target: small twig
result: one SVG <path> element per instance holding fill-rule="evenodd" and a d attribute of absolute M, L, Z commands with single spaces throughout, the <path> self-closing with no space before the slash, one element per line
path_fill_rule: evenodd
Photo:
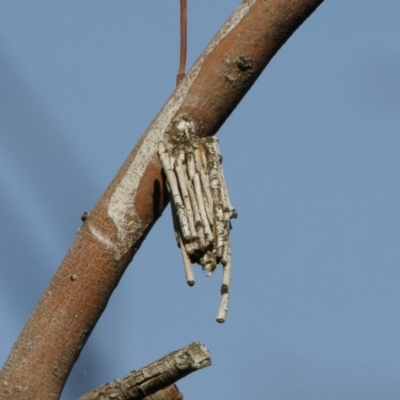
<path fill-rule="evenodd" d="M 195 169 L 195 165 L 194 154 L 189 152 L 187 155 L 188 165 L 195 171 L 192 177 L 189 171 L 189 177 L 193 180 L 194 188 L 197 201 L 199 207 L 199 211 L 202 227 L 203 225 L 205 236 L 206 234 L 207 239 L 212 236 L 211 229 L 209 225 L 208 218 L 206 213 L 205 206 L 204 196 L 201 187 L 200 179 L 199 174 Z"/>
<path fill-rule="evenodd" d="M 219 159 L 219 154 L 212 143 L 206 143 L 208 153 L 207 157 L 209 173 L 210 185 L 214 205 L 215 225 L 217 239 L 216 242 L 217 257 L 221 259 L 223 255 L 223 248 L 225 244 L 225 227 L 227 222 L 229 222 L 225 216 L 222 198 L 220 176 L 218 172 L 220 166 Z"/>
<path fill-rule="evenodd" d="M 124 377 L 103 385 L 96 389 L 82 396 L 79 400 L 135 400 L 152 399 L 147 397 L 169 386 L 178 380 L 186 376 L 190 373 L 211 365 L 211 360 L 209 356 L 207 348 L 199 342 L 195 342 L 166 356 L 138 370 L 133 371 Z"/>
<path fill-rule="evenodd" d="M 184 266 L 186 280 L 188 285 L 190 286 L 194 286 L 195 282 L 193 270 L 191 261 L 187 252 L 184 244 L 180 235 L 179 236 L 180 246 L 182 254 Z"/>
<path fill-rule="evenodd" d="M 219 310 L 217 318 L 217 322 L 224 323 L 226 319 L 228 311 L 229 295 L 230 290 L 231 270 L 231 253 L 229 240 L 226 245 L 222 262 L 223 266 L 223 273 L 221 289 L 221 301 Z"/>
<path fill-rule="evenodd" d="M 209 180 L 208 173 L 206 176 L 207 167 L 207 163 L 203 146 L 201 153 L 199 149 L 199 146 L 197 146 L 194 151 L 196 163 L 198 166 L 198 170 L 200 174 L 201 181 L 206 197 L 205 206 L 208 219 L 209 223 L 213 224 L 214 220 L 213 211 L 213 201 L 212 196 L 209 185 Z M 213 241 L 213 237 L 212 234 L 209 238 L 209 242 Z"/>
<path fill-rule="evenodd" d="M 159 154 L 165 173 L 167 177 L 170 188 L 171 197 L 177 213 L 183 235 L 185 239 L 189 240 L 192 238 L 191 235 L 186 215 L 185 209 L 178 187 L 178 183 L 172 166 L 171 165 L 164 143 L 161 140 L 158 145 Z"/>
<path fill-rule="evenodd" d="M 237 213 L 235 209 L 232 205 L 230 199 L 227 189 L 225 178 L 222 165 L 222 157 L 219 148 L 218 139 L 214 137 L 213 138 L 213 144 L 214 150 L 219 157 L 220 168 L 218 169 L 219 179 L 221 184 L 222 194 L 222 198 L 224 205 L 224 213 L 225 211 L 229 214 L 228 215 L 227 219 L 236 218 L 238 217 Z"/>
<path fill-rule="evenodd" d="M 183 164 L 185 160 L 184 152 L 180 152 L 178 156 L 176 163 L 175 171 L 178 179 L 179 187 L 181 191 L 185 207 L 186 207 L 186 212 L 190 230 L 193 238 L 196 238 L 197 235 L 195 225 L 194 217 L 187 186 L 186 182 L 187 180 L 187 174 Z"/>
<path fill-rule="evenodd" d="M 199 238 L 204 236 L 203 234 L 203 230 L 198 228 L 202 228 L 201 221 L 200 213 L 199 210 L 199 206 L 197 202 L 197 200 L 194 189 L 191 182 L 189 180 L 187 186 L 191 203 L 193 208 L 194 218 L 196 230 L 196 235 L 200 242 L 201 238 Z"/>
<path fill-rule="evenodd" d="M 179 68 L 177 78 L 177 87 L 180 83 L 185 75 L 186 55 L 187 51 L 187 4 L 186 0 L 180 0 L 180 57 Z"/>

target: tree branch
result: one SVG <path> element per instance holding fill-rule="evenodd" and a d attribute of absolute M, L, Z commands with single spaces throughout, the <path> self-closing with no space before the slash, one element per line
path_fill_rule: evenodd
<path fill-rule="evenodd" d="M 244 0 L 216 35 L 148 128 L 94 208 L 89 214 L 70 249 L 30 317 L 13 348 L 0 374 L 0 395 L 1 399 L 58 399 L 72 367 L 125 270 L 152 226 L 161 214 L 168 201 L 157 153 L 157 145 L 173 119 L 188 114 L 196 123 L 198 136 L 205 136 L 215 134 L 278 50 L 310 14 L 321 4 L 324 0 Z"/>
<path fill-rule="evenodd" d="M 170 386 L 164 389 L 162 389 L 158 391 L 152 395 L 145 397 L 145 399 L 143 400 L 185 400 L 184 396 L 183 395 L 178 389 L 175 385 L 170 385 Z"/>
<path fill-rule="evenodd" d="M 161 359 L 154 362 L 138 370 L 133 371 L 124 377 L 103 385 L 96 389 L 82 396 L 79 400 L 140 400 L 145 399 L 149 400 L 148 396 L 166 388 L 178 380 L 195 371 L 211 365 L 211 360 L 204 345 L 196 342 L 181 349 L 171 353 Z"/>
<path fill-rule="evenodd" d="M 185 75 L 186 58 L 187 52 L 187 0 L 180 0 L 180 59 L 178 72 L 177 79 L 177 85 L 179 85 Z"/>

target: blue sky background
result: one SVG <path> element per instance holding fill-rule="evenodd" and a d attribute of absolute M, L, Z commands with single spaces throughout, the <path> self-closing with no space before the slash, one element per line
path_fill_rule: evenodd
<path fill-rule="evenodd" d="M 61 399 L 73 400 L 85 392 L 196 340 L 208 345 L 214 365 L 177 383 L 188 400 L 212 399 L 232 400 L 261 398 L 271 400 L 388 400 L 400 398 L 400 268 L 400 1 L 326 0 L 279 52 L 218 134 L 231 198 L 239 213 L 232 232 L 233 252 L 233 279 L 229 318 L 223 326 L 216 323 L 221 271 L 207 279 L 197 268 L 195 287 L 189 288 L 185 283 L 180 251 L 176 248 L 169 210 L 164 213 L 128 269 L 75 366 Z M 0 365 L 5 359 L 21 329 L 73 240 L 83 211 L 91 209 L 147 126 L 174 89 L 178 63 L 179 29 L 178 1 L 153 0 L 109 1 L 100 0 L 26 1 L 0 1 Z M 240 1 L 189 0 L 189 67 Z"/>

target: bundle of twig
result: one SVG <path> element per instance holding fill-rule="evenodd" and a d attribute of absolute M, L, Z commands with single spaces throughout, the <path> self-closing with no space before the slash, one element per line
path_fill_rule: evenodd
<path fill-rule="evenodd" d="M 197 138 L 196 133 L 196 122 L 188 116 L 181 116 L 173 121 L 165 134 L 164 140 L 159 142 L 158 151 L 166 176 L 170 197 L 177 243 L 182 252 L 187 284 L 194 286 L 193 263 L 199 263 L 209 277 L 220 263 L 223 265 L 223 280 L 221 290 L 221 304 L 217 319 L 218 322 L 224 322 L 227 314 L 229 292 L 231 260 L 230 239 L 231 219 L 236 218 L 237 214 L 230 201 L 222 168 L 222 159 L 219 149 L 217 137 Z"/>

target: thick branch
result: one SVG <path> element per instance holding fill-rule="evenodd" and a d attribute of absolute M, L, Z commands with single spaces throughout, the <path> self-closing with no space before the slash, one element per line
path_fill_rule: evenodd
<path fill-rule="evenodd" d="M 29 319 L 13 348 L 0 374 L 0 399 L 58 399 L 70 371 L 79 354 L 125 270 L 147 234 L 168 202 L 156 147 L 174 118 L 186 113 L 196 122 L 199 136 L 215 134 L 277 51 L 310 14 L 321 4 L 324 0 L 245 0 L 216 35 L 148 128 L 84 223 L 70 249 Z"/>
<path fill-rule="evenodd" d="M 189 345 L 177 351 L 171 353 L 161 359 L 154 362 L 138 370 L 131 372 L 126 376 L 104 385 L 82 396 L 79 400 L 135 400 L 150 399 L 147 397 L 167 387 L 182 378 L 195 371 L 211 365 L 211 360 L 204 345 L 197 342 Z"/>

